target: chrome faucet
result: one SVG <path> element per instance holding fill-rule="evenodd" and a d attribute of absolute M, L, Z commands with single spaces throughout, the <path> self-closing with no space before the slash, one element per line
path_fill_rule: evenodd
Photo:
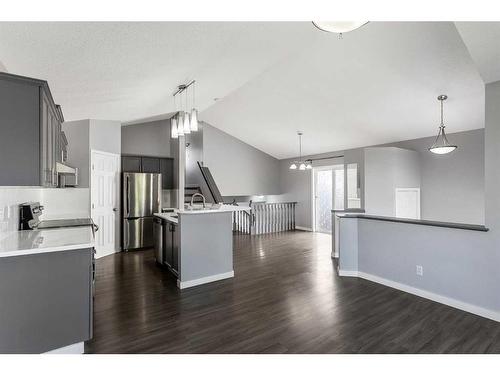
<path fill-rule="evenodd" d="M 196 193 L 192 195 L 191 199 L 190 206 L 193 206 L 193 201 L 195 196 L 199 196 L 202 197 L 203 201 L 203 208 L 205 208 L 206 202 L 206 200 L 203 194 L 199 193 Z"/>

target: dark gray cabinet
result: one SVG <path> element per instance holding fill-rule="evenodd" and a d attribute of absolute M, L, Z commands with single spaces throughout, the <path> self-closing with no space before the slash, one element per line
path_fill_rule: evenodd
<path fill-rule="evenodd" d="M 174 274 L 178 275 L 179 265 L 179 237 L 178 224 L 173 223 L 163 219 L 163 264 L 169 267 Z"/>
<path fill-rule="evenodd" d="M 141 172 L 141 157 L 131 156 L 122 156 L 122 172 L 139 173 Z"/>
<path fill-rule="evenodd" d="M 92 276 L 93 248 L 0 258 L 0 319 L 0 353 L 41 353 L 91 339 L 92 333 Z"/>
<path fill-rule="evenodd" d="M 62 162 L 61 125 L 64 120 L 61 109 L 55 105 L 46 81 L 39 80 L 0 72 L 0 186 L 42 186 L 53 187 L 57 186 L 56 162 Z"/>
<path fill-rule="evenodd" d="M 171 158 L 164 158 L 147 156 L 133 155 L 122 155 L 122 172 L 141 173 L 162 173 L 162 189 L 174 189 L 174 160 Z"/>
<path fill-rule="evenodd" d="M 160 159 L 160 172 L 162 175 L 162 185 L 163 189 L 173 189 L 174 187 L 174 160 L 169 158 L 164 158 Z"/>
<path fill-rule="evenodd" d="M 147 157 L 143 157 L 141 158 L 142 168 L 142 172 L 145 173 L 160 173 L 160 159 L 158 158 Z"/>
<path fill-rule="evenodd" d="M 179 271 L 179 247 L 180 243 L 179 238 L 180 234 L 178 225 L 177 224 L 173 224 L 172 233 L 172 268 L 177 275 L 178 275 Z"/>

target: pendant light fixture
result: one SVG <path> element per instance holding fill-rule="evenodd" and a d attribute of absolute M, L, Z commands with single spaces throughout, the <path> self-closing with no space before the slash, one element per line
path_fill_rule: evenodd
<path fill-rule="evenodd" d="M 433 144 L 429 149 L 430 152 L 437 154 L 447 154 L 457 149 L 457 145 L 453 145 L 449 142 L 445 133 L 445 127 L 443 119 L 443 102 L 448 98 L 447 95 L 439 95 L 437 99 L 440 101 L 441 118 L 441 122 L 439 128 L 438 134 Z"/>
<path fill-rule="evenodd" d="M 177 138 L 198 130 L 199 129 L 198 118 L 198 112 L 195 107 L 195 96 L 194 87 L 195 79 L 186 84 L 179 85 L 177 89 L 173 95 L 174 99 L 174 104 L 176 115 L 171 118 L 171 138 Z M 190 86 L 193 86 L 193 107 L 189 112 L 188 107 L 188 90 Z M 176 98 L 179 94 L 180 106 L 179 112 L 177 111 Z"/>
<path fill-rule="evenodd" d="M 193 105 L 191 111 L 190 128 L 192 132 L 194 132 L 198 131 L 198 112 L 195 106 L 195 92 L 196 82 L 192 85 L 193 97 Z"/>
<path fill-rule="evenodd" d="M 177 117 L 177 112 L 171 119 L 171 138 L 176 139 L 177 139 L 179 135 L 178 136 Z M 176 99 L 174 95 L 174 108 L 176 112 L 177 110 Z"/>
<path fill-rule="evenodd" d="M 368 23 L 368 21 L 312 21 L 313 25 L 319 29 L 326 32 L 336 33 L 342 36 L 342 34 L 352 31 L 361 27 Z"/>
<path fill-rule="evenodd" d="M 308 170 L 312 169 L 312 166 L 310 161 L 303 161 L 302 158 L 302 138 L 303 132 L 299 131 L 298 130 L 297 134 L 299 138 L 299 160 L 294 161 L 290 164 L 289 169 L 294 170 L 298 169 L 303 171 L 307 169 Z"/>

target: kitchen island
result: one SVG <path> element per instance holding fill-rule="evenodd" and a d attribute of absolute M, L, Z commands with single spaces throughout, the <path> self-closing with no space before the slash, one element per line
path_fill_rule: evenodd
<path fill-rule="evenodd" d="M 14 231 L 3 235 L 0 241 L 0 325 L 0 353 L 40 353 L 49 352 L 84 353 L 84 342 L 92 337 L 92 297 L 94 237 L 92 227 L 74 227 L 68 228 Z"/>
<path fill-rule="evenodd" d="M 250 211 L 249 207 L 226 205 L 219 205 L 204 209 L 198 205 L 191 209 L 175 210 L 171 213 L 156 213 L 155 216 L 161 220 L 161 236 L 159 233 L 158 220 L 155 225 L 155 248 L 158 263 L 167 267 L 177 276 L 177 286 L 181 289 L 234 277 L 233 262 L 232 215 L 234 211 Z"/>

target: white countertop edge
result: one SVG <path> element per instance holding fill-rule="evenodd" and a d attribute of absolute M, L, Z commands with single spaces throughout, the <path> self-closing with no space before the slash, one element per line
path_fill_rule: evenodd
<path fill-rule="evenodd" d="M 67 245 L 45 248 L 37 248 L 29 249 L 15 250 L 0 252 L 0 258 L 27 255 L 33 255 L 37 254 L 55 252 L 75 250 L 81 249 L 85 249 L 94 247 L 94 243 L 90 242 L 86 243 Z"/>
<path fill-rule="evenodd" d="M 176 213 L 154 213 L 154 216 L 158 217 L 173 223 L 178 224 L 178 219 L 176 218 L 172 218 L 171 215 L 176 215 Z"/>

